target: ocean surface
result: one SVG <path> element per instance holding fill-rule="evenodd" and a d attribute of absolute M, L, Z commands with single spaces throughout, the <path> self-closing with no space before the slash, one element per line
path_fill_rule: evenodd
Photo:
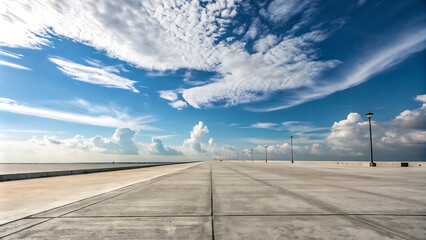
<path fill-rule="evenodd" d="M 100 163 L 93 163 L 83 164 L 79 163 L 73 164 L 29 164 L 24 163 L 20 164 L 0 164 L 0 175 L 8 174 L 25 173 L 40 172 L 55 171 L 68 170 L 91 169 L 100 168 L 121 167 L 134 166 L 147 165 L 154 164 L 152 163 L 136 163 L 138 164 L 130 163 L 118 163 L 114 164 Z"/>

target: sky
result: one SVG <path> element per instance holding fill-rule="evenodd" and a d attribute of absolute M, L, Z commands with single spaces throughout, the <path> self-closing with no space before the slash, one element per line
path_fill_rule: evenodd
<path fill-rule="evenodd" d="M 366 113 L 373 112 L 372 123 L 374 158 L 379 161 L 396 160 L 426 160 L 426 69 L 426 4 L 420 0 L 393 1 L 379 0 L 326 1 L 310 0 L 241 1 L 235 0 L 202 1 L 154 0 L 130 1 L 87 0 L 41 1 L 8 0 L 0 2 L 0 131 L 0 162 L 142 162 L 223 159 L 251 158 L 251 148 L 255 159 L 264 159 L 266 144 L 269 159 L 290 160 L 290 136 L 293 136 L 295 160 L 370 160 L 369 129 Z"/>

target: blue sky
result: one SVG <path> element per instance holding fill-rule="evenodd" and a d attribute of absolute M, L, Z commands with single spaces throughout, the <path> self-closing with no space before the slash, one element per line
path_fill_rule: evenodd
<path fill-rule="evenodd" d="M 375 158 L 379 160 L 425 160 L 426 128 L 425 124 L 426 100 L 425 89 L 426 5 L 421 1 L 374 1 L 368 0 L 346 1 L 285 0 L 265 1 L 134 1 L 126 3 L 109 1 L 52 1 L 28 4 L 24 1 L 3 1 L 0 5 L 0 31 L 4 33 L 0 37 L 0 162 L 151 161 L 167 161 L 191 159 L 213 159 L 254 149 L 255 158 L 263 158 L 263 145 L 268 145 L 271 159 L 290 159 L 289 136 L 294 135 L 296 158 L 306 160 L 369 160 L 369 152 L 367 112 L 374 112 L 373 123 Z"/>

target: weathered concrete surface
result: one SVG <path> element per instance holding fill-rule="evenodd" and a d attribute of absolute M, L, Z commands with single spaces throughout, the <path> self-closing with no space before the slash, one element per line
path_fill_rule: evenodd
<path fill-rule="evenodd" d="M 96 173 L 83 175 L 62 176 L 58 177 L 32 179 L 7 182 L 0 182 L 0 224 L 8 222 L 34 214 L 71 203 L 100 194 L 116 190 L 118 192 L 128 189 L 124 187 L 133 184 L 146 184 L 148 180 L 186 168 L 200 163 L 188 163 L 186 164 L 171 165 L 120 171 Z M 106 196 L 108 196 L 115 193 L 107 193 Z M 86 202 L 96 198 L 84 200 Z"/>
<path fill-rule="evenodd" d="M 0 233 L 7 239 L 111 239 L 302 239 L 426 239 L 426 168 L 369 168 L 345 166 L 297 165 L 281 163 L 213 162 L 201 164 L 147 181 L 138 183 L 37 214 L 0 226 Z"/>

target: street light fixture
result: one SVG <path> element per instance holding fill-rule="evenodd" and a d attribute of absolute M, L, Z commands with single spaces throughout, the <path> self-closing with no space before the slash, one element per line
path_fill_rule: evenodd
<path fill-rule="evenodd" d="M 293 136 L 290 136 L 291 140 L 291 163 L 294 163 L 293 156 Z"/>
<path fill-rule="evenodd" d="M 267 164 L 267 147 L 269 146 L 265 145 L 264 148 L 265 146 L 265 161 Z"/>
<path fill-rule="evenodd" d="M 371 156 L 370 167 L 376 167 L 376 163 L 373 160 L 373 153 L 372 136 L 371 123 L 371 119 L 374 114 L 370 112 L 365 115 L 367 116 L 369 120 L 369 124 L 370 140 L 370 150 Z"/>

